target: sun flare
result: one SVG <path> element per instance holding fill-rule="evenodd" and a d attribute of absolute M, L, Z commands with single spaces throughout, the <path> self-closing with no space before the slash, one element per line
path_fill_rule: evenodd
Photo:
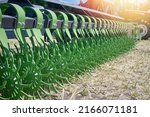
<path fill-rule="evenodd" d="M 146 0 L 128 0 L 128 2 L 133 3 L 144 3 L 148 1 Z"/>

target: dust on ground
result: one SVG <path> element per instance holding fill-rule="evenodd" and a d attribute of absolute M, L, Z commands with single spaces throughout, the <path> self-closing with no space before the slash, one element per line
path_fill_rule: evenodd
<path fill-rule="evenodd" d="M 113 60 L 102 65 L 98 68 L 89 73 L 85 73 L 85 75 L 79 76 L 80 79 L 71 81 L 71 84 L 66 84 L 62 90 L 61 89 L 59 93 L 52 95 L 53 99 L 74 100 L 126 100 L 138 100 L 142 99 L 146 100 L 150 99 L 150 40 L 144 40 L 146 41 L 141 41 L 137 42 L 136 46 L 129 52 Z"/>

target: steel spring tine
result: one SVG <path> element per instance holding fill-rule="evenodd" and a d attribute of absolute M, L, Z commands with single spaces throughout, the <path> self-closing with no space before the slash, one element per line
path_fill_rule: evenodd
<path fill-rule="evenodd" d="M 48 96 L 52 95 L 51 94 L 43 89 L 41 86 L 40 89 L 42 92 Z"/>
<path fill-rule="evenodd" d="M 56 84 L 61 87 L 63 87 L 63 86 L 60 82 L 55 79 L 52 80 L 56 83 L 54 84 Z M 56 78 L 55 76 L 54 78 Z"/>
<path fill-rule="evenodd" d="M 32 98 L 34 97 L 28 94 L 23 91 L 20 92 L 26 97 L 28 98 Z"/>
<path fill-rule="evenodd" d="M 10 100 L 10 98 L 5 98 L 0 96 L 0 100 Z"/>
<path fill-rule="evenodd" d="M 53 90 L 57 93 L 59 92 L 55 85 L 53 83 L 52 86 Z"/>
<path fill-rule="evenodd" d="M 4 81 L 0 87 L 0 91 L 4 89 L 5 87 L 6 89 L 7 81 Z"/>
<path fill-rule="evenodd" d="M 38 76 L 44 77 L 42 78 L 47 77 L 48 77 L 52 74 L 50 73 L 46 73 L 48 74 L 41 74 Z"/>
<path fill-rule="evenodd" d="M 40 93 L 38 92 L 40 91 L 35 92 L 37 93 L 39 99 L 42 100 L 43 100 L 43 99 Z"/>
<path fill-rule="evenodd" d="M 51 86 L 52 86 L 52 83 L 50 81 L 48 82 L 41 81 L 42 85 Z"/>
<path fill-rule="evenodd" d="M 4 79 L 6 77 L 10 79 L 7 79 L 7 84 L 4 90 L 3 89 L 4 93 L 3 91 L 2 96 L 6 97 L 10 96 L 11 99 L 15 99 L 19 97 L 20 97 L 20 93 L 19 93 L 21 89 L 19 87 L 20 79 L 18 82 L 17 78 L 18 80 L 18 76 L 17 75 L 14 79 L 15 74 L 16 75 L 14 71 L 10 68 L 11 69 L 7 69 L 7 71 L 5 71 L 4 75 L 3 73 Z M 13 88 L 11 89 L 7 88 L 9 87 Z"/>

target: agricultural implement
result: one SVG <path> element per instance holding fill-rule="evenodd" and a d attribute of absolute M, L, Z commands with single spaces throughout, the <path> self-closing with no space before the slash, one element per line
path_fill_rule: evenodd
<path fill-rule="evenodd" d="M 124 12 L 124 17 L 127 19 L 130 19 L 130 21 L 133 20 L 131 21 L 138 22 L 138 26 L 140 31 L 140 35 L 142 39 L 148 39 L 150 36 L 150 22 L 149 24 L 150 20 L 150 16 L 149 18 L 150 14 L 150 12 L 146 11 L 134 10 L 128 10 Z M 127 15 L 127 18 L 126 17 Z"/>
<path fill-rule="evenodd" d="M 123 53 L 129 50 L 133 47 L 135 42 L 139 37 L 139 29 L 136 23 L 130 22 L 126 22 L 123 18 L 105 13 L 78 6 L 60 2 L 54 1 L 43 0 L 39 0 L 36 5 L 31 3 L 26 0 L 11 0 L 7 1 L 3 1 L 0 5 L 0 77 L 0 99 L 8 100 L 19 99 L 43 99 L 47 96 L 51 96 L 54 92 L 58 93 L 59 89 L 63 87 L 65 83 L 70 83 L 70 81 L 80 75 L 93 69 L 103 63 L 114 58 Z"/>

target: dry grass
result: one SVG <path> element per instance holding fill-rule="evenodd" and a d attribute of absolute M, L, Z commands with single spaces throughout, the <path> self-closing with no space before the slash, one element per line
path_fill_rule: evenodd
<path fill-rule="evenodd" d="M 148 41 L 140 41 L 138 42 L 133 50 L 121 56 L 110 62 L 104 63 L 106 64 L 101 65 L 101 67 L 96 69 L 90 73 L 86 74 L 82 76 L 78 76 L 82 79 L 72 81 L 71 84 L 66 84 L 62 90 L 57 94 L 53 94 L 55 95 L 50 98 L 53 99 L 62 99 L 81 100 L 88 99 L 93 100 L 114 99 L 112 100 L 131 99 L 135 99 L 133 100 L 140 99 L 150 99 L 150 40 L 146 40 Z"/>

